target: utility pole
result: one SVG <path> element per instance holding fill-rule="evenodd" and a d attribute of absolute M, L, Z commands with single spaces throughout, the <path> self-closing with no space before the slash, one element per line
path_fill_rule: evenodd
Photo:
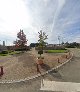
<path fill-rule="evenodd" d="M 6 40 L 6 47 L 7 45 L 7 38 Z"/>
<path fill-rule="evenodd" d="M 1 42 L 0 42 L 0 45 L 1 45 Z M 0 40 L 1 41 L 1 40 Z"/>

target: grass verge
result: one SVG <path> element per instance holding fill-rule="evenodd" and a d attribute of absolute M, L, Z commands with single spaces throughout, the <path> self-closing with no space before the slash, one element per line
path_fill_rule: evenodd
<path fill-rule="evenodd" d="M 9 54 L 0 54 L 0 56 L 7 56 Z"/>
<path fill-rule="evenodd" d="M 45 53 L 67 53 L 69 51 L 67 50 L 46 50 Z"/>

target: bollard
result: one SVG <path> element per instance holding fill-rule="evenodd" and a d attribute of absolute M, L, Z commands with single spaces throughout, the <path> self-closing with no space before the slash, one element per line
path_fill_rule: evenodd
<path fill-rule="evenodd" d="M 66 60 L 68 58 L 66 54 Z"/>
<path fill-rule="evenodd" d="M 70 56 L 70 51 L 69 53 L 69 58 Z"/>
<path fill-rule="evenodd" d="M 40 73 L 41 75 L 40 69 L 39 71 L 38 63 L 37 66 L 37 73 Z"/>
<path fill-rule="evenodd" d="M 69 51 L 69 55 L 70 57 L 70 53 Z"/>
<path fill-rule="evenodd" d="M 42 65 L 43 64 L 43 60 L 44 59 L 40 58 L 38 59 L 37 60 L 37 64 Z"/>
<path fill-rule="evenodd" d="M 60 63 L 59 57 L 57 60 L 58 60 L 58 63 Z"/>
<path fill-rule="evenodd" d="M 1 72 L 0 71 L 0 76 L 4 74 L 3 70 L 3 66 L 0 66 Z"/>

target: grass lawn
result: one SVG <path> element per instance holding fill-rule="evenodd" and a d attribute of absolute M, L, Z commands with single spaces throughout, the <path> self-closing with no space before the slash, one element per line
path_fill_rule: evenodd
<path fill-rule="evenodd" d="M 1 54 L 0 52 L 0 56 L 7 56 L 9 54 Z"/>
<path fill-rule="evenodd" d="M 47 50 L 44 52 L 49 53 L 67 53 L 69 51 L 67 50 Z"/>

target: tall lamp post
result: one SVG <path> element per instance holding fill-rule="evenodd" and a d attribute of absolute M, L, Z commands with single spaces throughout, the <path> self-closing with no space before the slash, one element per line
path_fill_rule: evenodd
<path fill-rule="evenodd" d="M 58 36 L 59 44 L 60 47 L 60 36 Z"/>
<path fill-rule="evenodd" d="M 0 41 L 1 42 L 1 39 Z M 1 43 L 0 44 L 1 46 Z"/>

